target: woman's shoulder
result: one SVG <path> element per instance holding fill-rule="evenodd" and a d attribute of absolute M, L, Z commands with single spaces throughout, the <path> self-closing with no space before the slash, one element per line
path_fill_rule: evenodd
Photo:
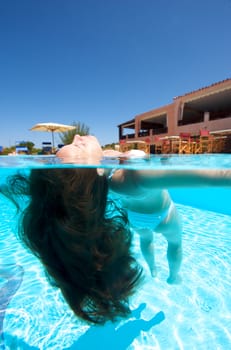
<path fill-rule="evenodd" d="M 103 151 L 103 156 L 106 157 L 113 157 L 118 158 L 116 157 L 123 158 L 143 158 L 147 156 L 147 155 L 144 151 L 140 150 L 133 149 L 126 152 L 122 152 L 115 150 L 111 149 L 107 149 Z"/>
<path fill-rule="evenodd" d="M 133 150 L 130 150 L 126 152 L 123 153 L 123 157 L 132 158 L 143 158 L 147 157 L 147 155 L 144 151 L 136 149 L 131 149 Z"/>

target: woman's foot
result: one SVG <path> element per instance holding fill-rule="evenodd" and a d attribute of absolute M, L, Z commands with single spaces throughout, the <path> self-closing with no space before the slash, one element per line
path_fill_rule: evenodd
<path fill-rule="evenodd" d="M 180 276 L 181 275 L 177 275 L 175 276 L 169 276 L 167 280 L 167 283 L 170 284 L 180 284 L 182 280 Z"/>
<path fill-rule="evenodd" d="M 157 269 L 155 266 L 152 268 L 150 268 L 151 275 L 154 279 L 157 275 Z"/>

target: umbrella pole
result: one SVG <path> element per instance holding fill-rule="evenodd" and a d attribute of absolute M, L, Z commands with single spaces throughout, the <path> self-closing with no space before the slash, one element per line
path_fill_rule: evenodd
<path fill-rule="evenodd" d="M 54 131 L 52 131 L 52 150 L 54 153 Z"/>

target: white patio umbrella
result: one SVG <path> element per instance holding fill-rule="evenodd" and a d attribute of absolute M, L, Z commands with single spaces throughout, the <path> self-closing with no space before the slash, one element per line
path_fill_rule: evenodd
<path fill-rule="evenodd" d="M 46 123 L 39 123 L 34 125 L 30 130 L 33 131 L 50 132 L 52 133 L 52 146 L 54 149 L 54 132 L 63 132 L 75 129 L 76 127 L 74 126 L 62 124 L 50 122 Z"/>

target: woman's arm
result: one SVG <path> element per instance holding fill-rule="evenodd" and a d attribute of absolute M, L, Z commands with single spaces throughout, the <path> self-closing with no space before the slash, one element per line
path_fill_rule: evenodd
<path fill-rule="evenodd" d="M 193 169 L 189 170 L 161 170 L 157 169 L 153 170 L 136 170 L 118 169 L 114 174 L 110 182 L 110 188 L 116 192 L 126 194 L 137 194 L 145 188 L 148 189 L 164 189 L 176 187 L 231 187 L 231 170 L 227 169 L 209 169 L 211 170 L 203 169 L 197 170 Z"/>
<path fill-rule="evenodd" d="M 208 187 L 212 186 L 227 187 L 231 187 L 231 169 L 204 169 L 196 170 L 198 169 L 184 170 L 157 170 L 140 170 L 134 171 L 133 178 L 134 176 L 134 183 L 140 186 L 147 188 L 160 188 L 183 187 Z"/>

